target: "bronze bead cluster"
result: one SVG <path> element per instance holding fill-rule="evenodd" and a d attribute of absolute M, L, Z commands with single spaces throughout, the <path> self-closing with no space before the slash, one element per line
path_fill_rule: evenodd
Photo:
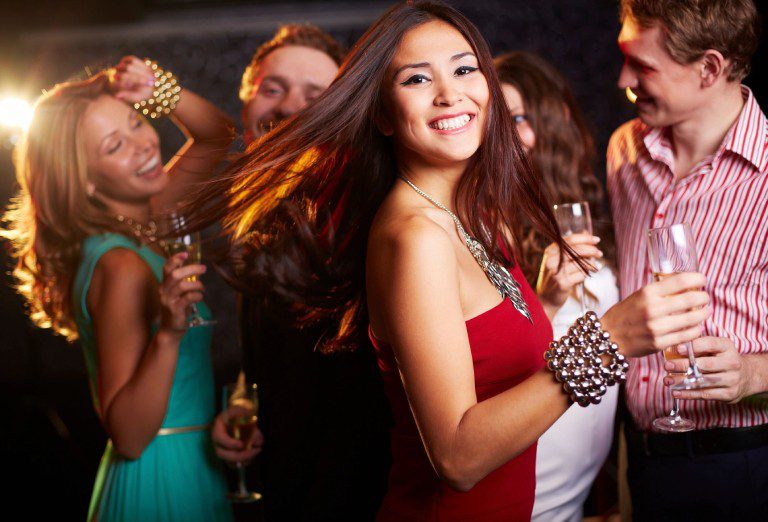
<path fill-rule="evenodd" d="M 593 404 L 599 404 L 608 387 L 626 380 L 629 364 L 625 357 L 618 352 L 618 346 L 610 340 L 610 333 L 602 331 L 600 321 L 594 312 L 588 311 L 569 328 L 568 334 L 556 341 L 552 341 L 544 356 L 547 361 L 547 368 L 554 372 L 556 380 L 562 384 L 565 391 L 573 401 L 583 407 Z M 603 365 L 603 356 L 608 356 L 610 360 L 607 365 Z"/>
<path fill-rule="evenodd" d="M 180 97 L 180 92 L 181 88 L 172 72 L 163 69 L 154 61 L 146 59 L 144 63 L 152 69 L 154 76 L 154 89 L 152 97 L 134 104 L 134 108 L 139 111 L 145 116 L 154 119 L 169 115 L 175 109 Z"/>

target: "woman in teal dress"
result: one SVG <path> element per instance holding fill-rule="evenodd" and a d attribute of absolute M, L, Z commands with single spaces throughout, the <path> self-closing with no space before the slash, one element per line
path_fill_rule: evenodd
<path fill-rule="evenodd" d="M 15 247 L 17 288 L 26 299 L 33 322 L 79 342 L 84 352 L 95 409 L 110 438 L 97 475 L 89 511 L 89 521 L 231 521 L 224 477 L 212 449 L 207 427 L 214 415 L 215 399 L 210 352 L 211 326 L 186 327 L 190 304 L 195 303 L 204 318 L 211 313 L 202 301 L 203 285 L 196 277 L 206 272 L 203 264 L 185 264 L 186 252 L 166 259 L 153 218 L 171 210 L 212 173 L 232 141 L 232 123 L 225 114 L 195 94 L 178 87 L 172 75 L 136 57 L 125 57 L 116 68 L 83 81 L 60 84 L 37 100 L 32 121 L 17 149 L 17 176 L 21 190 L 6 218 L 10 224 L 4 234 Z M 173 120 L 189 140 L 166 166 L 161 163 L 158 135 L 133 104 L 152 117 L 172 114 Z"/>

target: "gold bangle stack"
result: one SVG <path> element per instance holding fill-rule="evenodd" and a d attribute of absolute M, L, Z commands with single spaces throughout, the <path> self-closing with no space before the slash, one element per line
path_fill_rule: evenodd
<path fill-rule="evenodd" d="M 180 92 L 181 88 L 172 72 L 163 69 L 154 61 L 146 58 L 144 63 L 152 69 L 154 76 L 154 90 L 151 98 L 135 103 L 134 108 L 139 111 L 145 116 L 154 119 L 169 115 L 175 108 L 180 99 Z"/>

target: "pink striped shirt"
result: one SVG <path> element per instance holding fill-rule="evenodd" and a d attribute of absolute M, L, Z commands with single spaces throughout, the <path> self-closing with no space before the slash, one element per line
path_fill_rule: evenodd
<path fill-rule="evenodd" d="M 607 154 L 607 182 L 616 234 L 621 296 L 625 297 L 652 281 L 647 255 L 646 231 L 651 228 L 683 222 L 691 223 L 698 251 L 701 271 L 707 276 L 713 314 L 704 324 L 705 335 L 729 337 L 742 354 L 768 352 L 768 121 L 748 88 L 742 87 L 745 103 L 741 113 L 716 152 L 694 167 L 687 177 L 675 181 L 672 170 L 673 155 L 667 129 L 649 128 L 637 118 L 625 124 L 612 135 Z M 626 385 L 628 406 L 638 426 L 648 430 L 653 419 L 666 414 L 671 409 L 671 397 L 662 380 L 665 375 L 663 354 L 659 353 L 632 361 Z M 744 427 L 768 423 L 768 400 L 751 397 L 733 405 L 715 401 L 680 401 L 681 413 L 695 422 L 697 430 L 715 427 Z"/>

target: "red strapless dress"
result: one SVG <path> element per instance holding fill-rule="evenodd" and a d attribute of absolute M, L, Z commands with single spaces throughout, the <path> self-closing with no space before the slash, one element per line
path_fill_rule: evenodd
<path fill-rule="evenodd" d="M 488 475 L 467 492 L 454 490 L 438 478 L 428 459 L 413 418 L 390 346 L 371 336 L 395 422 L 391 435 L 392 462 L 386 495 L 377 517 L 378 522 L 429 521 L 462 521 L 504 522 L 530 520 L 535 490 L 536 443 Z M 491 309 L 467 321 L 466 325 L 473 359 L 475 384 L 478 401 L 486 400 L 518 384 L 539 370 L 544 364 L 543 354 L 552 338 L 551 325 L 537 298 L 518 268 L 511 271 L 518 282 L 533 319 L 533 325 L 516 310 L 508 299 Z"/>

